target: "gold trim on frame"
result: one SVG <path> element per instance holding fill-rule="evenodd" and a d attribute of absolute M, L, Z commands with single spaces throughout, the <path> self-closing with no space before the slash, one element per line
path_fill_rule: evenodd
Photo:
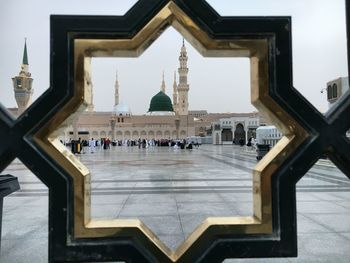
<path fill-rule="evenodd" d="M 294 153 L 296 149 L 308 136 L 305 130 L 293 119 L 269 96 L 268 61 L 268 39 L 212 39 L 193 22 L 172 0 L 139 32 L 132 39 L 74 39 L 74 50 L 75 94 L 56 116 L 47 123 L 35 136 L 36 142 L 64 169 L 71 175 L 74 187 L 74 238 L 126 237 L 132 237 L 145 247 L 159 262 L 189 262 L 186 253 L 191 249 L 197 251 L 208 241 L 219 235 L 272 234 L 272 206 L 271 179 L 276 170 Z M 138 57 L 151 45 L 168 26 L 172 26 L 178 31 L 205 57 L 250 57 L 251 71 L 251 100 L 253 105 L 271 119 L 274 124 L 283 132 L 284 136 L 279 142 L 255 167 L 253 173 L 253 216 L 243 217 L 211 217 L 203 221 L 183 243 L 174 251 L 170 250 L 146 225 L 139 220 L 124 219 L 106 220 L 91 220 L 91 176 L 87 168 L 69 151 L 57 140 L 58 129 L 73 118 L 72 113 L 77 114 L 82 111 L 87 104 L 84 99 L 86 74 L 92 57 Z"/>

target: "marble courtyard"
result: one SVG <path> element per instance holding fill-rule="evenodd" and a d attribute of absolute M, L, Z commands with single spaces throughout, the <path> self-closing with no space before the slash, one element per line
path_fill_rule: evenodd
<path fill-rule="evenodd" d="M 88 168 L 92 175 L 92 217 L 101 219 L 124 218 L 139 218 L 169 247 L 175 249 L 195 228 L 201 221 L 210 216 L 243 216 L 252 214 L 252 169 L 257 162 L 254 152 L 238 146 L 229 146 L 203 145 L 192 150 L 184 150 L 165 147 L 150 147 L 146 149 L 135 147 L 113 147 L 109 150 L 98 149 L 95 153 L 76 155 Z M 350 182 L 342 173 L 329 162 L 324 160 L 318 162 L 297 185 L 298 238 L 299 258 L 275 259 L 226 260 L 225 262 L 349 262 L 350 252 Z M 48 192 L 46 186 L 42 183 L 24 166 L 17 159 L 3 172 L 17 176 L 22 189 L 4 199 L 4 210 L 0 262 L 12 263 L 17 262 L 47 262 L 48 244 Z"/>

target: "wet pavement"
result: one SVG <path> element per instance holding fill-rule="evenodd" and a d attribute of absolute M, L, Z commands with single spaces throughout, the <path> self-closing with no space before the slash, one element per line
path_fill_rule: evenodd
<path fill-rule="evenodd" d="M 223 146 L 203 145 L 192 150 L 183 150 L 164 147 L 152 147 L 145 149 L 134 147 L 113 147 L 109 150 L 99 150 L 95 153 L 76 155 L 88 168 L 92 175 L 92 217 L 97 219 L 128 218 L 140 218 L 169 248 L 174 249 L 208 216 L 245 216 L 252 215 L 252 169 L 257 162 L 254 153 L 237 146 Z M 299 258 L 278 259 L 231 259 L 224 262 L 350 262 L 350 180 L 328 161 L 321 161 L 310 170 L 297 185 L 298 236 Z M 48 218 L 48 203 L 47 188 L 16 159 L 4 172 L 17 176 L 21 186 L 21 190 L 5 198 L 4 203 L 2 243 L 0 262 L 10 263 L 15 262 L 47 262 L 48 246 L 47 238 Z"/>

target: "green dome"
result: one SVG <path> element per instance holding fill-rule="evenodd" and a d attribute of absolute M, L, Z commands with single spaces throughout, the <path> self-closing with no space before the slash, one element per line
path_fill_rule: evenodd
<path fill-rule="evenodd" d="M 171 100 L 164 92 L 161 91 L 155 95 L 151 100 L 150 105 L 148 112 L 173 112 L 173 108 Z"/>

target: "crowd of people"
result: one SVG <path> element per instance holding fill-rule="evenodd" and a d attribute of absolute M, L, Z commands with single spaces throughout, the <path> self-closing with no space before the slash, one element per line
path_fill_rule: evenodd
<path fill-rule="evenodd" d="M 142 140 L 141 138 L 134 140 L 129 139 L 119 140 L 111 140 L 107 137 L 108 138 L 103 138 L 97 139 L 91 138 L 88 140 L 79 138 L 78 140 L 74 140 L 70 139 L 69 141 L 65 142 L 61 141 L 62 143 L 71 148 L 72 153 L 95 153 L 96 149 L 100 149 L 107 150 L 111 148 L 111 146 L 123 146 L 132 147 L 136 146 L 140 149 L 143 148 L 163 146 L 172 147 L 175 149 L 193 149 L 193 147 L 199 147 L 199 143 L 184 139 L 179 140 L 177 139 L 150 139 L 150 140 L 143 138 Z"/>

